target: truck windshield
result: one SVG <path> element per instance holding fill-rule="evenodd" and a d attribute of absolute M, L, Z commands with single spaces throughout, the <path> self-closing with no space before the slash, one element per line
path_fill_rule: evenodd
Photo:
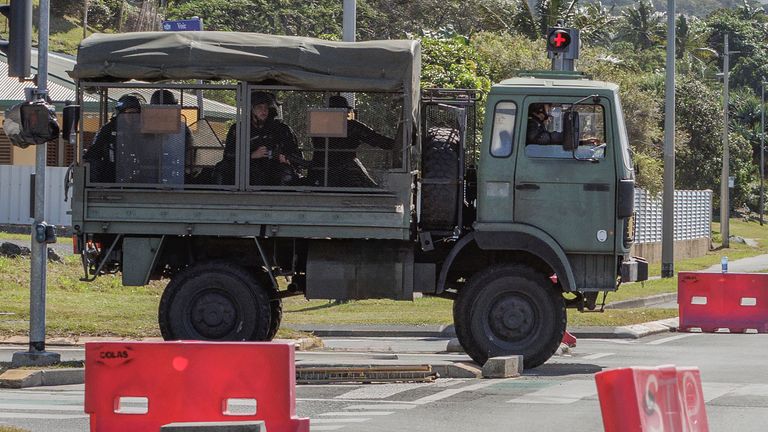
<path fill-rule="evenodd" d="M 565 112 L 571 109 L 579 114 L 579 146 L 576 150 L 576 155 L 581 158 L 592 158 L 601 159 L 605 157 L 606 140 L 604 108 L 600 105 L 594 104 L 579 104 L 575 106 L 568 104 L 549 102 L 539 102 L 528 104 L 528 118 L 526 134 L 526 156 L 533 157 L 573 159 L 573 152 L 564 146 L 565 141 L 563 120 Z"/>

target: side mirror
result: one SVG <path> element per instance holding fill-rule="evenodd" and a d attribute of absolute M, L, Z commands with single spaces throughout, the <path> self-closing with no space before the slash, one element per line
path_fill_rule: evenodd
<path fill-rule="evenodd" d="M 74 143 L 73 136 L 77 131 L 80 115 L 80 106 L 68 104 L 63 109 L 63 115 L 62 138 L 67 142 L 71 144 Z"/>
<path fill-rule="evenodd" d="M 563 116 L 563 149 L 569 151 L 574 151 L 578 148 L 579 142 L 580 132 L 579 113 L 570 109 L 569 111 L 565 112 Z"/>

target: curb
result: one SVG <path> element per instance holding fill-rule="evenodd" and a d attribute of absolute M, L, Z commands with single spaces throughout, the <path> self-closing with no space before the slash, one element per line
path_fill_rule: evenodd
<path fill-rule="evenodd" d="M 677 293 L 665 293 L 637 299 L 626 300 L 614 302 L 605 305 L 605 309 L 623 309 L 645 307 L 661 304 L 677 300 Z"/>
<path fill-rule="evenodd" d="M 450 339 L 456 338 L 454 325 L 412 326 L 370 326 L 338 325 L 309 325 L 288 326 L 294 330 L 308 332 L 320 337 L 416 337 Z M 570 327 L 566 329 L 577 338 L 624 339 L 635 339 L 654 334 L 671 331 L 678 326 L 678 317 L 664 320 L 634 325 L 615 327 Z"/>
<path fill-rule="evenodd" d="M 43 386 L 53 386 L 75 384 L 82 384 L 84 381 L 84 368 L 62 368 L 60 369 L 46 369 L 42 370 L 28 369 L 9 369 L 0 376 L 0 388 L 11 388 L 16 389 Z"/>
<path fill-rule="evenodd" d="M 305 325 L 287 325 L 286 327 L 296 331 L 311 333 L 319 337 L 422 337 L 445 338 L 456 338 L 456 333 L 453 325 L 432 325 L 418 326 L 396 325 L 318 325 L 307 324 Z"/>
<path fill-rule="evenodd" d="M 638 339 L 646 336 L 674 331 L 676 330 L 679 324 L 679 318 L 671 318 L 642 324 L 617 327 L 575 327 L 568 330 L 576 337 L 588 339 L 592 338 L 611 339 Z"/>
<path fill-rule="evenodd" d="M 53 338 L 46 340 L 46 347 L 62 346 L 65 347 L 84 347 L 85 343 L 90 342 L 139 342 L 143 341 L 150 342 L 163 342 L 162 338 L 129 339 L 123 338 L 95 337 L 85 337 L 83 338 Z M 321 339 L 317 338 L 307 337 L 308 338 L 288 339 L 274 339 L 273 342 L 292 343 L 298 351 L 306 351 L 323 347 L 323 343 Z M 17 345 L 26 347 L 29 342 L 28 337 L 24 336 L 11 336 L 13 337 L 0 338 L 0 345 Z"/>

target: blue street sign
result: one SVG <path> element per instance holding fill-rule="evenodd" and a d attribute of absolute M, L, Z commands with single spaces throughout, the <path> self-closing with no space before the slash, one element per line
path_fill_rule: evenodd
<path fill-rule="evenodd" d="M 162 25 L 164 31 L 202 31 L 202 19 L 195 17 L 195 18 L 183 20 L 173 20 L 163 21 Z"/>

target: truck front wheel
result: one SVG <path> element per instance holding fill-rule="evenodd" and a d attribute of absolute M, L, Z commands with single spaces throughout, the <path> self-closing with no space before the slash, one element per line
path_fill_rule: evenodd
<path fill-rule="evenodd" d="M 546 362 L 558 348 L 566 326 L 566 310 L 562 295 L 544 275 L 524 265 L 501 265 L 488 268 L 471 277 L 467 285 L 460 290 L 454 305 L 454 320 L 458 339 L 468 355 L 479 364 L 484 364 L 490 357 L 506 355 L 524 355 L 524 368 L 533 368 Z"/>
<path fill-rule="evenodd" d="M 176 275 L 168 285 L 162 295 L 159 310 L 159 324 L 162 336 L 166 340 L 260 341 L 269 339 L 274 335 L 269 291 L 262 285 L 252 273 L 243 268 L 227 262 L 213 261 L 189 267 Z"/>

